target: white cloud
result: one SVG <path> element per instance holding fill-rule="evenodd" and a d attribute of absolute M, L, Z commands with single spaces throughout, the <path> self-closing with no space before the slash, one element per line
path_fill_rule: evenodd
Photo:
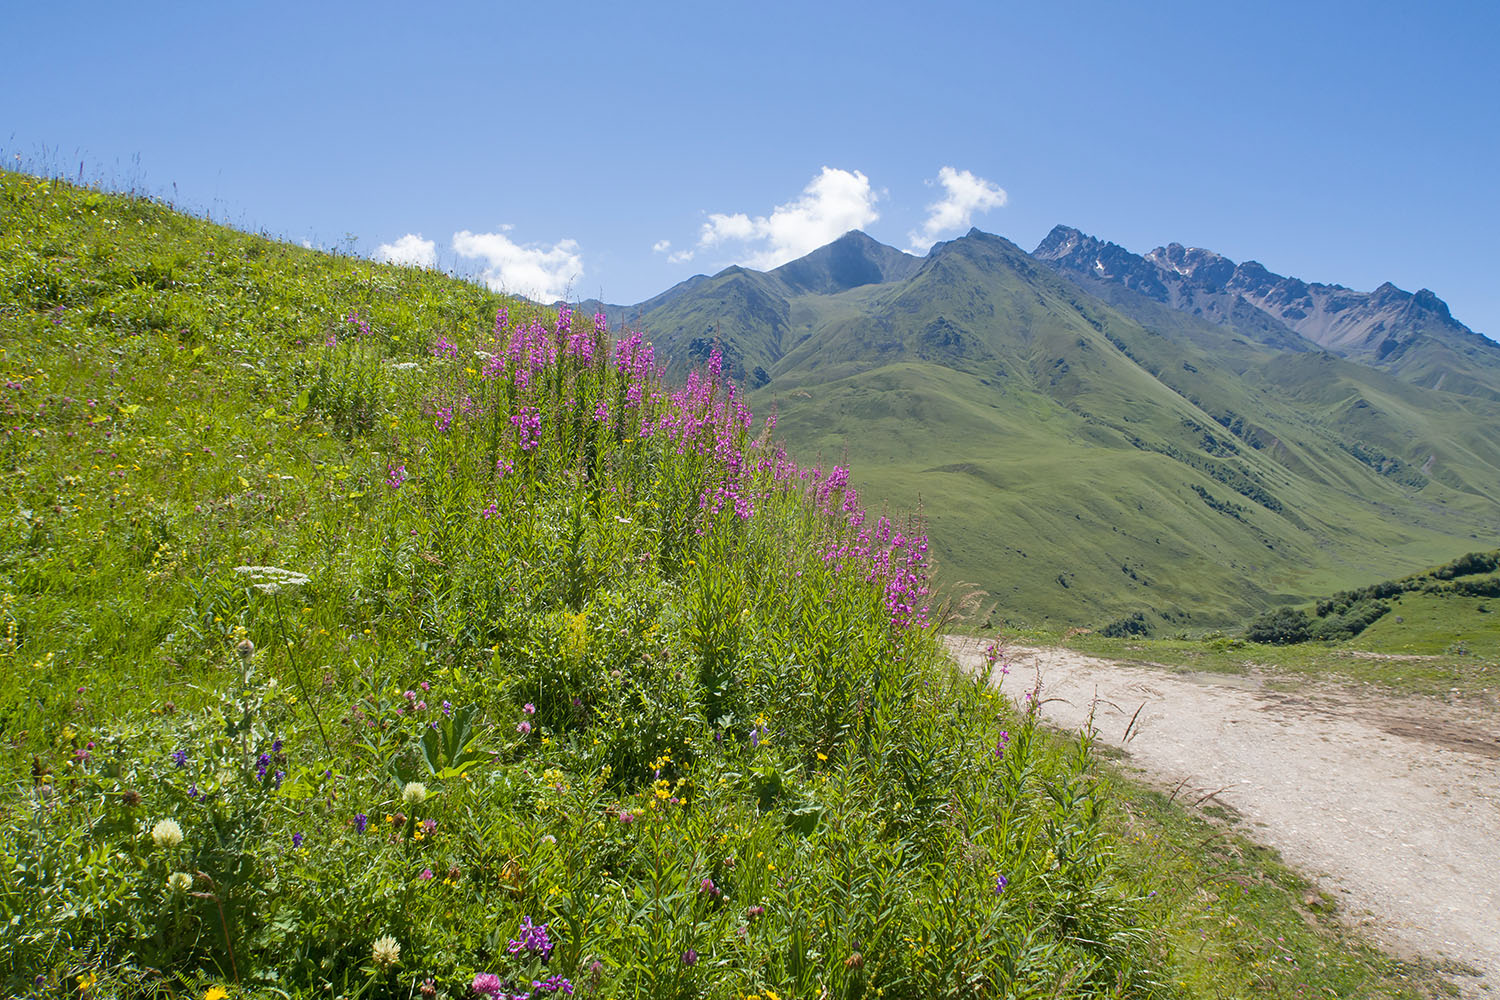
<path fill-rule="evenodd" d="M 795 200 L 775 207 L 769 215 L 752 217 L 745 213 L 711 214 L 701 228 L 697 249 L 707 249 L 730 243 L 745 244 L 738 255 L 740 262 L 759 269 L 773 268 L 801 256 L 830 242 L 850 230 L 864 227 L 879 218 L 874 206 L 879 197 L 864 174 L 824 166 Z"/>
<path fill-rule="evenodd" d="M 667 263 L 674 264 L 690 261 L 695 257 L 695 250 L 689 249 L 668 254 Z"/>
<path fill-rule="evenodd" d="M 379 245 L 374 252 L 374 257 L 377 261 L 432 269 L 436 264 L 436 242 L 424 239 L 419 235 L 408 233 L 392 243 Z"/>
<path fill-rule="evenodd" d="M 524 295 L 542 303 L 564 298 L 584 272 L 579 246 L 575 240 L 565 239 L 549 246 L 542 244 L 519 245 L 503 234 L 512 227 L 503 225 L 500 232 L 485 233 L 457 232 L 453 238 L 453 250 L 462 257 L 484 260 L 482 276 L 487 285 L 494 290 Z"/>
<path fill-rule="evenodd" d="M 950 166 L 943 166 L 936 181 L 944 188 L 944 197 L 928 206 L 928 216 L 919 231 L 915 230 L 909 233 L 910 247 L 917 252 L 926 252 L 941 234 L 970 227 L 973 215 L 1006 205 L 1008 195 L 998 186 L 966 170 L 960 171 Z"/>
<path fill-rule="evenodd" d="M 671 246 L 670 240 L 664 239 L 656 242 L 652 247 L 652 252 L 657 253 L 664 253 L 670 250 Z"/>

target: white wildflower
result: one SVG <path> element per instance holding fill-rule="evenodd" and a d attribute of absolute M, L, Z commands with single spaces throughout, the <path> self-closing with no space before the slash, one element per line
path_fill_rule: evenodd
<path fill-rule="evenodd" d="M 271 566 L 238 566 L 233 569 L 236 574 L 248 577 L 253 588 L 264 593 L 273 594 L 279 593 L 283 587 L 300 586 L 308 584 L 311 580 L 308 576 L 296 571 Z"/>
<path fill-rule="evenodd" d="M 372 944 L 372 960 L 379 969 L 384 970 L 394 966 L 399 962 L 400 945 L 395 938 L 389 935 L 384 935 L 374 940 Z"/>
<path fill-rule="evenodd" d="M 427 790 L 423 783 L 412 781 L 406 783 L 402 792 L 402 802 L 408 805 L 418 805 L 425 801 Z"/>
<path fill-rule="evenodd" d="M 154 842 L 157 847 L 165 850 L 173 848 L 181 844 L 184 838 L 183 832 L 180 826 L 175 820 L 169 818 L 158 821 L 152 828 L 151 835 Z"/>

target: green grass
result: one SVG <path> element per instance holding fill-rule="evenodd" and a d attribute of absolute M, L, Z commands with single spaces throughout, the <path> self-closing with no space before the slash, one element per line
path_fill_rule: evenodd
<path fill-rule="evenodd" d="M 1392 611 L 1355 638 L 1335 643 L 1308 642 L 1292 645 L 1266 645 L 1230 637 L 1190 638 L 1109 638 L 1095 634 L 1034 630 L 1013 633 L 1016 642 L 1060 645 L 1103 658 L 1196 671 L 1261 675 L 1274 683 L 1322 682 L 1371 686 L 1391 695 L 1457 696 L 1500 699 L 1500 623 L 1492 617 L 1500 608 L 1496 599 L 1449 595 L 1407 594 L 1390 600 Z"/>

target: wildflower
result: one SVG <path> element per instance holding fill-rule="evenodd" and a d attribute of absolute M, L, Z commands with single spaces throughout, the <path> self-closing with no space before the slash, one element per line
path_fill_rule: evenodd
<path fill-rule="evenodd" d="M 438 827 L 438 823 L 435 819 L 429 818 L 423 820 L 421 825 L 424 831 L 428 836 L 432 836 Z"/>
<path fill-rule="evenodd" d="M 133 808 L 139 805 L 142 801 L 142 797 L 138 791 L 134 789 L 126 789 L 121 794 L 121 802 L 128 807 Z"/>
<path fill-rule="evenodd" d="M 424 980 L 419 990 L 422 996 L 429 998 L 435 997 L 437 992 L 434 979 L 429 977 Z"/>
<path fill-rule="evenodd" d="M 354 817 L 354 825 L 357 833 L 362 834 L 366 832 L 368 821 L 368 816 L 363 813 L 356 813 Z"/>
<path fill-rule="evenodd" d="M 171 754 L 171 759 L 176 767 L 180 769 L 185 767 L 187 763 L 187 753 L 186 749 L 178 749 Z"/>
<path fill-rule="evenodd" d="M 203 1000 L 226 1000 L 228 993 L 224 986 L 216 985 L 207 990 L 204 996 Z"/>
<path fill-rule="evenodd" d="M 248 664 L 254 655 L 255 649 L 254 643 L 247 638 L 240 641 L 235 647 L 237 655 L 243 663 Z"/>
<path fill-rule="evenodd" d="M 477 973 L 471 984 L 471 990 L 481 996 L 497 1000 L 503 989 L 500 977 L 493 973 Z"/>
<path fill-rule="evenodd" d="M 533 925 L 530 916 L 525 916 L 519 928 L 520 938 L 508 940 L 507 950 L 511 955 L 524 951 L 541 956 L 544 961 L 549 957 L 554 947 L 548 935 L 549 924 Z"/>
<path fill-rule="evenodd" d="M 418 805 L 425 801 L 427 790 L 423 783 L 413 781 L 405 783 L 402 793 L 402 802 L 407 805 Z"/>
<path fill-rule="evenodd" d="M 310 578 L 300 572 L 271 566 L 236 566 L 233 571 L 238 575 L 246 576 L 250 579 L 252 588 L 267 594 L 278 594 L 283 587 L 304 585 L 310 582 Z M 241 652 L 242 658 L 247 658 L 245 653 Z"/>
<path fill-rule="evenodd" d="M 536 709 L 534 704 L 528 702 L 523 706 L 523 710 L 527 715 L 531 715 L 535 714 Z"/>
<path fill-rule="evenodd" d="M 389 935 L 384 935 L 374 940 L 372 944 L 371 958 L 379 970 L 385 971 L 399 963 L 400 945 L 395 938 Z"/>
<path fill-rule="evenodd" d="M 187 873 L 178 871 L 173 873 L 168 877 L 166 885 L 169 892 L 173 895 L 184 895 L 192 886 L 192 876 Z"/>
<path fill-rule="evenodd" d="M 526 735 L 530 733 L 532 728 L 530 722 L 522 720 L 516 727 L 516 731 L 522 735 Z"/>
<path fill-rule="evenodd" d="M 1008 884 L 1008 879 L 1002 874 L 997 876 L 994 888 L 994 894 L 998 896 L 1002 894 Z"/>
<path fill-rule="evenodd" d="M 430 881 L 435 877 L 434 872 L 429 868 L 425 868 L 420 874 L 418 878 L 422 881 Z"/>
<path fill-rule="evenodd" d="M 183 832 L 180 826 L 175 820 L 169 818 L 158 821 L 152 828 L 151 835 L 156 847 L 166 850 L 172 849 L 181 844 L 184 838 Z"/>
<path fill-rule="evenodd" d="M 691 966 L 695 965 L 698 960 L 698 953 L 694 950 L 690 948 L 682 954 L 682 961 L 684 965 Z"/>
<path fill-rule="evenodd" d="M 295 849 L 300 849 L 305 838 L 305 834 L 301 832 L 295 832 L 292 836 L 293 845 Z"/>
<path fill-rule="evenodd" d="M 764 916 L 766 908 L 762 905 L 751 905 L 746 912 L 747 918 L 751 920 L 755 920 Z"/>

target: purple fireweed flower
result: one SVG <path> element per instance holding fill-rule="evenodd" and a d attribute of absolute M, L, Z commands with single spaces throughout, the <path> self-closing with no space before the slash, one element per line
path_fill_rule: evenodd
<path fill-rule="evenodd" d="M 385 480 L 386 484 L 393 490 L 399 489 L 409 478 L 405 465 L 392 465 L 388 464 L 387 476 Z"/>

